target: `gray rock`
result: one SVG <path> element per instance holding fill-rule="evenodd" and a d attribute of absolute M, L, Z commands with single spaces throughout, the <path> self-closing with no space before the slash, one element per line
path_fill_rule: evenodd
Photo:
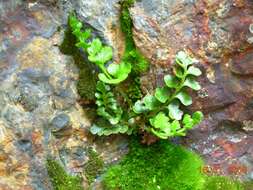
<path fill-rule="evenodd" d="M 10 11 L 14 11 L 18 6 L 22 4 L 22 0 L 10 0 L 6 1 L 4 0 L 0 0 L 0 16 L 1 18 L 6 15 L 7 12 Z"/>
<path fill-rule="evenodd" d="M 20 139 L 18 142 L 18 147 L 19 147 L 21 151 L 28 152 L 31 154 L 32 152 L 32 142 L 30 140 L 26 139 Z"/>
<path fill-rule="evenodd" d="M 120 30 L 119 26 L 119 22 L 120 6 L 119 4 L 120 0 L 95 0 L 91 1 L 83 0 L 70 0 L 68 1 L 64 0 L 60 0 L 59 5 L 64 13 L 65 21 L 66 22 L 69 12 L 74 11 L 76 12 L 79 19 L 89 27 L 92 27 L 95 31 L 94 35 L 98 35 L 99 37 L 103 39 L 104 43 L 112 46 L 114 50 L 114 58 L 119 61 L 119 57 L 122 55 L 124 48 L 124 39 Z"/>
<path fill-rule="evenodd" d="M 58 132 L 62 130 L 64 130 L 70 127 L 71 126 L 71 122 L 69 116 L 67 114 L 63 113 L 60 114 L 54 117 L 52 121 L 51 120 L 51 124 L 52 128 L 51 128 L 53 132 Z"/>

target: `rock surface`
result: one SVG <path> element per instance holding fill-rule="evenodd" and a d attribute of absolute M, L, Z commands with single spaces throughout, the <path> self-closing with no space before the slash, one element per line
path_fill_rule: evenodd
<path fill-rule="evenodd" d="M 97 140 L 88 135 L 87 129 L 90 125 L 90 121 L 86 113 L 78 103 L 79 97 L 76 88 L 76 83 L 78 79 L 78 70 L 74 63 L 74 59 L 61 53 L 58 46 L 62 43 L 64 31 L 59 29 L 66 23 L 62 16 L 64 12 L 59 9 L 63 6 L 62 2 L 57 2 L 59 6 L 54 6 L 57 1 L 25 2 L 10 0 L 12 1 L 0 1 L 0 106 L 0 189 L 3 190 L 50 190 L 52 187 L 48 177 L 45 164 L 47 158 L 51 157 L 61 162 L 67 171 L 73 175 L 80 174 L 85 177 L 83 169 L 84 164 L 88 161 L 88 156 L 86 152 L 91 145 L 100 154 L 106 163 L 112 162 L 127 150 L 126 146 L 127 142 L 121 137 L 104 138 Z M 95 9 L 95 4 L 88 4 L 83 11 L 88 14 L 85 10 L 90 10 L 91 5 Z M 106 25 L 105 21 L 100 21 L 103 27 L 94 26 L 102 31 Z M 84 189 L 88 189 L 87 184 L 84 183 Z M 78 1 L 84 5 L 86 1 Z M 114 12 L 108 9 L 109 13 Z"/>
<path fill-rule="evenodd" d="M 253 145 L 253 135 L 252 131 L 253 115 L 252 103 L 253 97 L 252 50 L 253 2 L 249 0 L 218 0 L 210 1 L 200 0 L 196 1 L 188 0 L 155 0 L 145 1 L 138 1 L 131 10 L 131 14 L 134 22 L 134 39 L 137 46 L 144 55 L 149 58 L 153 65 L 149 73 L 142 77 L 142 81 L 143 89 L 150 91 L 156 86 L 162 83 L 164 73 L 170 72 L 172 61 L 177 51 L 184 49 L 194 55 L 200 62 L 198 66 L 202 69 L 203 73 L 200 82 L 202 86 L 202 90 L 197 93 L 191 93 L 194 97 L 194 104 L 191 110 L 201 110 L 206 114 L 204 122 L 185 139 L 187 145 L 196 150 L 206 158 L 208 165 L 215 166 L 219 165 L 220 170 L 225 174 L 234 174 L 241 170 L 238 174 L 241 178 L 251 179 L 253 171 L 252 164 L 252 155 L 250 147 Z"/>
<path fill-rule="evenodd" d="M 113 47 L 115 52 L 115 60 L 118 60 L 124 49 L 124 41 L 119 26 L 119 0 L 97 0 L 93 1 L 79 0 L 56 0 L 26 1 L 14 0 L 0 1 L 0 189 L 23 190 L 48 190 L 52 189 L 45 167 L 45 162 L 48 157 L 52 157 L 61 162 L 70 174 L 83 174 L 83 166 L 87 161 L 86 148 L 92 145 L 102 157 L 106 163 L 115 162 L 127 149 L 127 141 L 124 137 L 101 138 L 97 139 L 88 135 L 87 128 L 91 125 L 88 115 L 77 102 L 79 98 L 76 89 L 76 82 L 78 78 L 78 70 L 74 63 L 73 58 L 62 54 L 58 47 L 62 42 L 63 30 L 59 29 L 65 27 L 68 12 L 75 10 L 78 16 L 87 26 L 92 27 L 96 32 L 92 35 L 103 37 L 103 41 Z M 199 66 L 202 70 L 203 74 L 200 80 L 203 89 L 196 94 L 192 93 L 195 99 L 192 110 L 201 109 L 206 114 L 204 122 L 197 128 L 190 132 L 186 138 L 180 139 L 181 143 L 200 153 L 206 160 L 205 172 L 232 175 L 244 179 L 253 179 L 253 66 L 252 62 L 253 52 L 253 2 L 249 0 L 150 0 L 137 1 L 131 10 L 131 14 L 134 22 L 134 39 L 138 48 L 152 63 L 151 70 L 142 77 L 142 86 L 145 91 L 151 91 L 155 86 L 160 85 L 164 74 L 170 72 L 172 61 L 177 51 L 185 49 L 191 53 L 200 60 Z"/>
<path fill-rule="evenodd" d="M 120 25 L 119 21 L 120 7 L 120 3 L 119 5 L 120 0 L 95 0 L 91 1 L 79 0 L 71 0 L 67 1 L 63 0 L 59 0 L 58 4 L 61 9 L 66 20 L 69 12 L 75 11 L 79 19 L 81 19 L 87 26 L 91 27 L 96 31 L 96 35 L 98 35 L 104 39 L 104 43 L 108 44 L 112 46 L 114 50 L 114 59 L 118 61 L 124 50 L 124 38 L 119 26 Z"/>

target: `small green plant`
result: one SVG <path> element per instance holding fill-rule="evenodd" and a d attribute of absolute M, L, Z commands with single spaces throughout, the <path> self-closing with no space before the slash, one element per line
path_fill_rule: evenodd
<path fill-rule="evenodd" d="M 195 112 L 192 116 L 183 112 L 180 108 L 180 104 L 183 104 L 184 106 L 188 106 L 192 104 L 192 99 L 186 90 L 186 86 L 194 90 L 200 90 L 200 85 L 195 79 L 196 77 L 201 75 L 201 71 L 197 68 L 193 66 L 195 60 L 188 56 L 185 52 L 181 51 L 176 56 L 176 63 L 174 66 L 173 71 L 175 76 L 169 75 L 165 75 L 164 78 L 165 86 L 160 88 L 160 87 L 156 89 L 154 95 L 147 94 L 143 99 L 136 102 L 133 109 L 135 113 L 139 114 L 143 114 L 149 121 L 152 127 L 151 129 L 147 129 L 160 138 L 165 139 L 169 137 L 176 136 L 184 136 L 187 130 L 192 128 L 196 125 L 201 122 L 203 118 L 203 114 L 199 111 Z"/>
<path fill-rule="evenodd" d="M 132 25 L 127 7 L 135 1 L 128 1 L 124 4 L 125 0 L 122 5 L 123 9 L 121 17 L 127 24 L 128 28 L 122 29 L 125 33 L 129 44 L 126 44 L 126 50 L 121 62 L 119 64 L 113 63 L 109 63 L 112 58 L 113 54 L 112 48 L 108 46 L 104 46 L 98 38 L 93 39 L 89 39 L 91 35 L 91 31 L 87 29 L 83 32 L 82 29 L 82 23 L 74 16 L 70 16 L 70 25 L 73 33 L 77 39 L 76 45 L 87 53 L 89 61 L 97 65 L 102 72 L 98 74 L 99 81 L 97 82 L 96 93 L 95 93 L 97 109 L 97 114 L 102 117 L 105 121 L 95 123 L 90 130 L 92 134 L 101 135 L 108 135 L 120 133 L 125 133 L 130 134 L 136 129 L 140 128 L 155 135 L 160 138 L 165 139 L 175 136 L 184 136 L 188 130 L 200 123 L 204 116 L 199 110 L 191 115 L 182 111 L 182 106 L 188 106 L 192 104 L 192 100 L 186 89 L 187 87 L 197 91 L 201 88 L 199 84 L 195 79 L 201 75 L 201 71 L 192 65 L 197 61 L 182 51 L 177 54 L 173 70 L 174 76 L 168 74 L 164 78 L 165 86 L 156 89 L 154 95 L 148 94 L 140 100 L 137 100 L 133 106 L 129 100 L 132 93 L 128 91 L 121 93 L 123 98 L 128 102 L 128 108 L 122 107 L 118 99 L 119 97 L 115 96 L 113 89 L 118 85 L 127 79 L 130 73 L 138 78 L 138 73 L 147 70 L 147 62 L 135 47 L 132 37 L 132 32 L 128 27 Z M 141 93 L 135 87 L 134 91 L 138 97 Z"/>
<path fill-rule="evenodd" d="M 91 42 L 87 42 L 91 35 L 91 31 L 87 28 L 84 32 L 81 30 L 83 26 L 81 22 L 77 20 L 77 19 L 74 15 L 70 16 L 70 27 L 71 27 L 73 32 L 72 32 L 76 37 L 78 41 L 79 42 L 75 45 L 82 49 L 86 52 L 87 52 L 89 61 L 96 64 L 101 70 L 103 72 L 98 75 L 99 79 L 105 83 L 112 84 L 117 84 L 125 80 L 128 76 L 128 75 L 131 71 L 131 64 L 126 62 L 121 62 L 120 64 L 112 63 L 107 67 L 104 65 L 113 58 L 113 51 L 111 47 L 103 45 L 100 39 L 97 38 L 92 40 Z"/>
<path fill-rule="evenodd" d="M 118 124 L 121 118 L 123 112 L 121 108 L 118 106 L 117 101 L 114 96 L 114 95 L 111 91 L 111 90 L 110 86 L 100 81 L 98 81 L 97 84 L 97 91 L 95 94 L 96 99 L 97 97 L 96 103 L 98 107 L 97 111 L 98 115 L 102 116 L 102 117 L 107 119 L 112 125 Z"/>
<path fill-rule="evenodd" d="M 91 133 L 99 135 L 109 135 L 119 133 L 124 133 L 128 132 L 128 126 L 124 124 L 120 124 L 121 117 L 123 112 L 121 108 L 119 107 L 111 88 L 108 84 L 118 84 L 126 79 L 131 71 L 131 64 L 123 61 L 119 64 L 113 63 L 106 67 L 106 64 L 111 60 L 113 55 L 112 48 L 108 46 L 104 46 L 98 38 L 94 39 L 89 42 L 88 41 L 91 35 L 91 31 L 88 29 L 82 31 L 83 26 L 81 22 L 77 20 L 76 16 L 70 15 L 69 21 L 72 32 L 75 36 L 77 40 L 76 46 L 80 48 L 87 53 L 89 61 L 95 64 L 99 67 L 102 72 L 98 74 L 99 81 L 97 83 L 96 88 L 97 92 L 95 94 L 96 99 L 96 103 L 98 107 L 97 114 L 106 120 L 106 121 L 102 122 L 103 126 L 95 124 L 91 127 Z M 109 123 L 105 122 L 109 121 Z"/>

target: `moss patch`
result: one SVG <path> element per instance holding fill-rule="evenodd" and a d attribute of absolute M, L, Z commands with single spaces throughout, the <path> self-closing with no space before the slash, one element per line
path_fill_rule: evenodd
<path fill-rule="evenodd" d="M 247 190 L 252 190 L 253 188 L 253 181 L 247 181 L 249 182 L 244 182 L 243 185 L 244 189 Z"/>
<path fill-rule="evenodd" d="M 203 190 L 205 189 L 208 190 L 245 190 L 243 184 L 238 181 L 233 180 L 227 177 L 219 176 L 208 176 L 210 177 L 206 177 L 206 182 L 204 187 Z"/>
<path fill-rule="evenodd" d="M 73 56 L 75 63 L 79 69 L 79 79 L 77 83 L 77 89 L 79 94 L 81 98 L 87 101 L 94 101 L 95 99 L 96 85 L 97 78 L 97 74 L 95 65 L 92 64 L 87 61 L 84 60 L 84 57 L 81 52 L 75 45 L 76 41 L 75 37 L 71 32 L 69 25 L 65 31 L 65 34 L 64 39 L 60 47 L 61 52 L 65 54 Z"/>
<path fill-rule="evenodd" d="M 110 167 L 104 175 L 103 182 L 106 190 L 253 190 L 253 182 L 244 182 L 244 183 L 222 176 L 207 176 L 200 171 L 202 171 L 203 163 L 202 159 L 196 154 L 180 146 L 172 144 L 167 141 L 161 141 L 147 147 L 138 143 L 138 140 L 132 140 L 130 144 L 130 151 L 120 163 Z"/>
<path fill-rule="evenodd" d="M 104 165 L 104 163 L 100 156 L 99 156 L 97 152 L 96 152 L 91 148 L 89 148 L 87 152 L 88 154 L 89 159 L 87 163 L 85 164 L 84 169 L 85 175 L 87 179 L 89 184 L 91 184 L 99 174 L 103 171 Z"/>
<path fill-rule="evenodd" d="M 54 190 L 83 190 L 81 177 L 77 176 L 72 176 L 67 174 L 63 167 L 57 162 L 51 159 L 48 159 L 46 165 L 48 173 L 49 176 Z"/>
<path fill-rule="evenodd" d="M 121 30 L 125 35 L 125 41 L 126 51 L 130 51 L 135 48 L 135 46 L 133 38 L 132 29 L 133 25 L 129 10 L 129 6 L 130 7 L 134 4 L 135 0 L 124 0 L 126 1 L 122 1 L 121 5 L 121 9 L 120 22 Z"/>
<path fill-rule="evenodd" d="M 119 164 L 111 167 L 105 174 L 104 179 L 105 188 L 109 190 L 149 190 L 198 190 L 202 188 L 204 184 L 204 177 L 201 173 L 201 168 L 203 164 L 202 160 L 195 154 L 179 146 L 174 145 L 165 141 L 161 141 L 148 147 L 144 147 L 138 143 L 138 140 L 133 140 L 130 144 L 130 152 Z"/>
<path fill-rule="evenodd" d="M 124 53 L 122 57 L 122 61 L 131 63 L 132 65 L 132 70 L 127 80 L 120 84 L 118 86 L 115 90 L 119 93 L 121 97 L 123 97 L 125 102 L 128 103 L 126 107 L 130 108 L 137 100 L 142 98 L 143 94 L 140 88 L 140 76 L 149 69 L 149 64 L 148 60 L 144 57 L 136 47 L 134 42 L 132 29 L 133 25 L 129 9 L 135 2 L 137 0 L 122 0 L 121 4 L 120 25 L 121 29 L 125 36 L 125 49 Z"/>

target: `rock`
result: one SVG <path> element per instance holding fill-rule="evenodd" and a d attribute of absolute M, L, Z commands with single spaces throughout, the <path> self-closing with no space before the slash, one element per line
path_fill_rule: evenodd
<path fill-rule="evenodd" d="M 30 150 L 31 150 L 32 146 L 32 144 L 30 140 L 26 139 L 22 139 L 18 141 L 18 145 L 22 151 L 26 152 Z"/>
<path fill-rule="evenodd" d="M 119 0 L 96 0 L 92 1 L 82 0 L 54 0 L 30 1 L 11 0 L 0 2 L 0 154 L 0 189 L 49 189 L 53 189 L 46 171 L 45 162 L 48 156 L 61 161 L 67 171 L 72 174 L 84 176 L 83 167 L 87 160 L 86 148 L 92 146 L 101 155 L 106 164 L 117 162 L 127 151 L 127 139 L 121 136 L 107 138 L 97 138 L 88 134 L 88 128 L 91 122 L 86 111 L 79 105 L 79 98 L 76 88 L 76 84 L 78 77 L 78 69 L 75 65 L 73 58 L 62 54 L 58 48 L 63 38 L 62 28 L 65 28 L 69 11 L 75 10 L 79 19 L 86 25 L 94 29 L 93 36 L 98 36 L 102 38 L 103 42 L 112 46 L 114 50 L 114 60 L 118 61 L 124 50 L 124 40 L 119 25 Z M 205 120 L 185 138 L 176 139 L 175 143 L 181 143 L 200 153 L 205 159 L 207 165 L 211 172 L 228 175 L 235 175 L 242 179 L 247 179 L 253 172 L 252 153 L 253 92 L 252 63 L 252 42 L 253 2 L 249 0 L 242 1 L 238 0 L 193 1 L 189 0 L 152 0 L 148 1 L 143 0 L 136 2 L 130 11 L 134 24 L 133 32 L 136 45 L 140 50 L 152 63 L 150 71 L 141 77 L 143 92 L 152 92 L 156 86 L 161 85 L 164 74 L 171 72 L 171 65 L 177 51 L 184 49 L 201 61 L 198 65 L 204 73 L 199 80 L 203 88 L 197 93 L 190 91 L 194 99 L 194 103 L 190 111 L 201 109 L 205 114 Z M 94 188 L 100 188 L 100 179 L 94 183 Z"/>
<path fill-rule="evenodd" d="M 176 1 L 166 0 L 162 1 L 157 0 L 137 1 L 130 10 L 134 25 L 133 32 L 136 45 L 140 50 L 150 61 L 152 65 L 150 71 L 142 76 L 141 80 L 143 92 L 152 93 L 156 87 L 163 84 L 163 77 L 166 73 L 170 73 L 175 55 L 179 50 L 185 50 L 199 60 L 198 66 L 202 71 L 202 75 L 199 79 L 202 89 L 197 93 L 189 90 L 193 98 L 193 104 L 190 108 L 190 111 L 202 110 L 205 114 L 205 120 L 195 129 L 190 134 L 185 143 L 205 157 L 207 163 L 212 168 L 218 167 L 220 172 L 227 175 L 233 175 L 237 173 L 239 177 L 246 179 L 248 174 L 252 171 L 252 166 L 244 166 L 248 168 L 238 173 L 234 166 L 230 166 L 231 172 L 228 171 L 228 164 L 232 164 L 235 160 L 245 156 L 246 160 L 250 160 L 250 155 L 246 153 L 252 142 L 251 122 L 253 121 L 253 112 L 251 104 L 253 96 L 252 85 L 253 87 L 252 68 L 252 44 L 253 2 L 248 0 L 244 1 L 229 1 L 223 0 L 209 1 L 199 0 L 201 1 L 183 0 Z M 225 141 L 220 144 L 213 139 L 222 139 Z M 237 163 L 239 168 L 244 168 L 243 163 Z M 236 139 L 241 142 L 235 142 L 229 141 Z"/>
<path fill-rule="evenodd" d="M 230 174 L 237 175 L 243 174 L 247 173 L 247 167 L 243 165 L 235 163 L 231 164 L 228 166 L 228 171 Z"/>
<path fill-rule="evenodd" d="M 11 0 L 7 1 L 4 3 L 1 2 L 0 5 L 0 16 L 1 18 L 6 15 L 7 12 L 10 11 L 15 11 L 18 6 L 22 4 L 22 0 Z"/>
<path fill-rule="evenodd" d="M 71 129 L 71 123 L 70 118 L 67 114 L 63 113 L 60 114 L 54 117 L 52 121 L 51 120 L 51 124 L 52 128 L 51 129 L 53 133 L 56 137 L 66 136 L 67 135 L 71 135 L 72 130 Z"/>
<path fill-rule="evenodd" d="M 70 126 L 70 122 L 71 124 L 69 116 L 63 113 L 61 114 L 60 114 L 53 118 L 52 122 L 51 123 L 51 124 L 53 128 L 52 130 L 54 131 L 58 131 Z"/>
<path fill-rule="evenodd" d="M 73 62 L 72 58 L 61 54 L 59 50 L 55 45 L 61 43 L 62 34 L 58 33 L 53 35 L 57 26 L 57 15 L 39 4 L 26 11 L 23 6 L 13 17 L 10 17 L 11 21 L 6 23 L 1 21 L 1 23 L 6 28 L 17 23 L 16 26 L 23 29 L 20 34 L 20 38 L 15 39 L 9 35 L 5 35 L 5 39 L 11 39 L 10 43 L 6 46 L 5 59 L 6 68 L 0 70 L 1 86 L 0 99 L 1 97 L 1 112 L 0 123 L 4 123 L 0 127 L 1 140 L 0 145 L 3 155 L 0 162 L 1 170 L 0 184 L 4 185 L 10 189 L 52 189 L 45 167 L 45 161 L 50 154 L 55 157 L 60 149 L 57 144 L 57 141 L 48 130 L 51 120 L 51 116 L 62 112 L 63 107 L 55 107 L 54 102 L 60 99 L 67 104 L 64 108 L 69 114 L 67 115 L 58 115 L 53 122 L 56 133 L 70 126 L 70 121 L 74 120 L 73 128 L 77 129 L 89 126 L 89 122 L 84 116 L 82 108 L 76 104 L 78 96 L 75 86 L 78 75 L 78 71 Z M 55 14 L 54 19 L 51 14 Z M 75 158 L 71 156 L 70 160 Z M 44 28 L 41 31 L 40 27 Z"/>
<path fill-rule="evenodd" d="M 253 180 L 253 172 L 251 172 L 249 176 L 249 180 Z"/>
<path fill-rule="evenodd" d="M 250 47 L 246 40 L 250 35 L 249 26 L 252 22 L 253 17 L 251 13 L 252 2 L 246 1 L 240 6 L 232 1 L 228 1 L 222 0 L 209 2 L 199 1 L 198 2 L 189 0 L 171 1 L 167 0 L 163 1 L 153 0 L 148 2 L 144 1 L 137 2 L 131 10 L 132 17 L 134 21 L 134 35 L 136 44 L 145 55 L 155 64 L 169 64 L 177 51 L 185 48 L 190 50 L 197 56 L 203 58 L 203 62 L 218 63 L 230 52 L 238 52 L 242 48 Z M 235 37 L 238 33 L 242 34 Z"/>
<path fill-rule="evenodd" d="M 252 60 L 253 56 L 253 52 L 245 52 L 247 53 L 242 53 L 237 56 L 233 59 L 233 61 L 231 65 L 231 72 L 232 72 L 239 75 L 246 76 L 253 76 L 253 64 Z"/>
<path fill-rule="evenodd" d="M 71 11 L 75 10 L 79 19 L 89 26 L 93 28 L 95 31 L 94 35 L 99 35 L 103 39 L 104 43 L 112 46 L 114 51 L 114 57 L 118 62 L 120 58 L 123 53 L 124 49 L 124 38 L 119 26 L 120 24 L 119 22 L 120 4 L 119 5 L 120 0 L 101 0 L 103 1 L 97 0 L 90 1 L 84 0 L 69 0 L 71 1 L 60 0 L 59 5 L 64 12 L 64 16 L 66 21 L 68 15 Z"/>
<path fill-rule="evenodd" d="M 91 123 L 88 114 L 79 104 L 79 97 L 76 87 L 79 72 L 72 57 L 62 54 L 58 48 L 63 40 L 64 31 L 59 30 L 66 24 L 63 18 L 68 16 L 68 8 L 60 10 L 63 6 L 64 1 L 47 0 L 39 1 L 0 1 L 0 108 L 0 189 L 17 190 L 25 189 L 34 190 L 49 190 L 53 189 L 48 176 L 45 164 L 48 157 L 61 161 L 69 174 L 85 176 L 83 169 L 84 164 L 88 161 L 86 152 L 87 147 L 94 146 L 99 154 L 103 156 L 107 163 L 113 162 L 115 157 L 119 157 L 125 153 L 127 141 L 122 138 L 118 142 L 112 138 L 105 139 L 103 143 L 109 145 L 104 148 L 100 145 L 95 147 L 96 140 L 87 133 Z M 89 23 L 97 23 L 92 27 L 98 27 L 97 31 L 101 30 L 100 35 L 116 43 L 110 29 L 112 20 L 117 20 L 115 15 L 118 8 L 109 3 L 115 1 L 105 1 L 105 3 L 80 1 L 67 2 L 74 7 L 78 7 L 79 16 L 83 15 L 83 19 L 89 18 Z M 93 18 L 85 14 L 89 12 L 92 14 L 97 11 L 97 17 Z M 100 10 L 108 11 L 107 17 L 103 19 L 103 14 Z M 78 5 L 86 5 L 82 9 Z M 84 182 L 84 189 L 88 188 Z"/>

